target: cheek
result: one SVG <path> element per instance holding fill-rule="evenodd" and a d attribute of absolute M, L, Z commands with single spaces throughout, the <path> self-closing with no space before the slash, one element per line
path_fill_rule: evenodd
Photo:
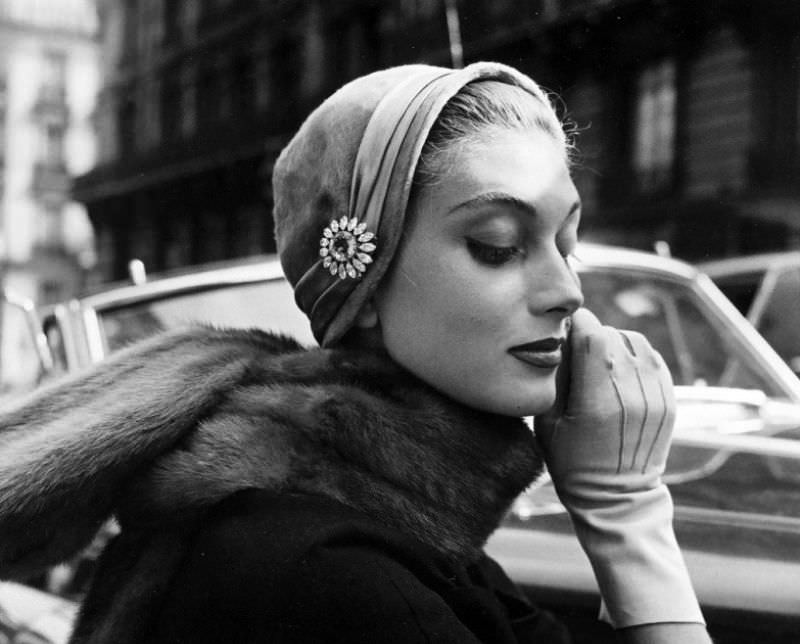
<path fill-rule="evenodd" d="M 480 270 L 476 271 L 466 253 L 456 249 L 449 253 L 425 254 L 418 252 L 406 252 L 401 256 L 378 305 L 386 342 L 397 347 L 401 342 L 419 346 L 421 351 L 431 354 L 445 352 L 456 346 L 458 353 L 449 357 L 450 361 L 463 361 L 470 354 L 483 354 L 501 347 L 514 310 L 512 293 L 517 289 L 499 276 Z M 406 351 L 413 350 L 412 346 L 405 346 Z"/>
<path fill-rule="evenodd" d="M 436 330 L 450 333 L 463 332 L 479 323 L 485 316 L 483 302 L 485 295 L 480 286 L 466 273 L 458 252 L 442 253 L 426 253 L 416 252 L 403 257 L 395 278 L 395 289 L 412 315 L 422 320 L 427 320 Z"/>
<path fill-rule="evenodd" d="M 508 357 L 505 349 L 514 341 L 520 342 L 519 329 L 515 329 L 514 319 L 519 319 L 520 302 L 524 310 L 524 300 L 512 295 L 522 292 L 515 278 L 472 268 L 468 262 L 459 261 L 458 255 L 440 256 L 425 263 L 406 253 L 376 300 L 386 348 L 395 360 L 427 383 L 462 403 L 487 411 L 513 416 L 538 414 L 551 406 L 555 395 L 555 379 L 553 375 L 533 374 Z"/>

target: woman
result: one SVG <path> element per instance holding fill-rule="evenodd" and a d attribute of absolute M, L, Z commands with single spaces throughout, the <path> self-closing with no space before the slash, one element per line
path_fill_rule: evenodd
<path fill-rule="evenodd" d="M 0 568 L 5 576 L 20 576 L 70 555 L 113 513 L 122 529 L 103 555 L 73 636 L 73 642 L 569 642 L 569 634 L 556 620 L 526 601 L 481 549 L 515 497 L 541 473 L 543 456 L 595 570 L 604 600 L 603 616 L 630 642 L 708 642 L 702 619 L 672 532 L 670 496 L 661 482 L 672 420 L 671 384 L 662 360 L 639 335 L 602 327 L 587 310 L 567 258 L 575 249 L 580 205 L 568 168 L 568 141 L 545 95 L 531 79 L 503 65 L 483 63 L 458 71 L 414 65 L 374 73 L 343 87 L 311 115 L 276 163 L 273 177 L 277 247 L 287 276 L 322 348 L 305 351 L 289 339 L 258 332 L 196 328 L 170 332 L 122 352 L 93 372 L 52 387 L 4 416 L 0 474 Z M 520 418 L 536 415 L 536 438 Z"/>

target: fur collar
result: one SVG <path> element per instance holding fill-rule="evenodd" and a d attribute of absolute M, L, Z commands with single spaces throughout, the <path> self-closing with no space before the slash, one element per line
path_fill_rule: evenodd
<path fill-rule="evenodd" d="M 532 435 L 521 420 L 482 413 L 449 400 L 400 368 L 384 355 L 338 349 L 304 349 L 289 339 L 253 330 L 219 330 L 195 327 L 166 333 L 117 354 L 91 372 L 51 385 L 0 416 L 0 577 L 21 576 L 70 556 L 87 543 L 102 521 L 115 513 L 123 526 L 192 521 L 211 505 L 238 490 L 250 487 L 309 492 L 334 498 L 430 545 L 451 558 L 474 559 L 514 499 L 542 470 Z"/>

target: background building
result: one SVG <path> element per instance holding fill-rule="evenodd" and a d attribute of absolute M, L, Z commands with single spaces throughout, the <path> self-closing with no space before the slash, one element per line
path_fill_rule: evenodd
<path fill-rule="evenodd" d="M 576 125 L 580 152 L 574 173 L 585 202 L 585 237 L 642 247 L 666 239 L 677 256 L 691 259 L 800 245 L 800 127 L 798 123 L 800 3 L 789 0 L 707 0 L 408 0 L 101 0 L 104 56 L 103 88 L 98 110 L 101 146 L 100 165 L 77 181 L 74 195 L 86 204 L 99 240 L 98 281 L 123 278 L 129 258 L 138 257 L 152 270 L 273 250 L 268 173 L 278 152 L 307 113 L 329 93 L 350 78 L 383 66 L 418 61 L 451 64 L 446 5 L 458 13 L 465 62 L 490 58 L 515 65 L 564 98 L 565 117 Z"/>
<path fill-rule="evenodd" d="M 84 207 L 70 197 L 71 177 L 88 171 L 94 163 L 95 139 L 92 115 L 99 81 L 97 32 L 98 20 L 91 0 L 0 0 L 0 282 L 3 288 L 39 303 L 62 299 L 82 288 L 86 271 L 94 262 L 92 231 Z M 36 363 L 25 357 L 32 347 L 20 312 L 5 307 L 0 318 L 0 389 L 29 382 L 34 374 L 22 366 Z"/>

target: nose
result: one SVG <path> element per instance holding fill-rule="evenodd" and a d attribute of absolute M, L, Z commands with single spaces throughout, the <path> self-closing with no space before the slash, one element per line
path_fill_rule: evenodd
<path fill-rule="evenodd" d="M 549 256 L 546 261 L 531 267 L 530 282 L 528 290 L 529 297 L 528 302 L 529 311 L 534 315 L 555 315 L 561 318 L 569 316 L 582 306 L 584 299 L 579 279 L 574 270 L 560 253 L 556 251 Z"/>

